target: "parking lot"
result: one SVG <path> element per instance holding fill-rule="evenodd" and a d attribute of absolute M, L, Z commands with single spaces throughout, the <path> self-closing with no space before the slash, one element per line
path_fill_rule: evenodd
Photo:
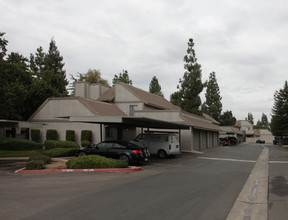
<path fill-rule="evenodd" d="M 225 219 L 244 185 L 262 149 L 262 145 L 251 145 L 244 144 L 230 147 L 222 147 L 206 150 L 203 155 L 183 153 L 180 157 L 163 159 L 153 157 L 150 164 L 142 167 L 142 171 L 136 172 L 99 173 L 95 172 L 89 173 L 21 173 L 15 174 L 14 170 L 23 167 L 24 161 L 14 163 L 1 161 L 0 175 L 1 199 L 0 219 L 77 219 L 81 218 L 90 219 L 182 219 Z M 287 194 L 277 191 L 277 180 L 280 180 L 280 187 L 285 187 L 281 181 L 288 176 L 286 169 L 288 164 L 272 163 L 270 167 L 270 184 L 269 219 L 286 219 L 287 211 L 281 204 L 287 204 Z M 270 150 L 270 160 L 277 161 L 287 161 L 288 153 L 285 149 L 268 146 Z"/>

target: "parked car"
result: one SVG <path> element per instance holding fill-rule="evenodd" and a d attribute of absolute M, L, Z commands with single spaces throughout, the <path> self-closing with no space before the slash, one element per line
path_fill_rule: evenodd
<path fill-rule="evenodd" d="M 256 143 L 265 144 L 265 140 L 258 139 L 256 142 Z"/>
<path fill-rule="evenodd" d="M 148 147 L 150 153 L 156 155 L 157 155 L 161 158 L 165 158 L 168 156 L 173 156 L 181 154 L 179 145 L 179 141 L 177 136 L 175 133 L 161 132 L 153 132 L 149 133 L 143 133 L 139 134 L 133 141 L 130 142 L 141 146 Z"/>
<path fill-rule="evenodd" d="M 226 138 L 220 138 L 220 140 L 219 144 L 225 146 L 227 146 L 231 144 L 229 139 L 227 138 L 229 137 L 224 137 Z"/>
<path fill-rule="evenodd" d="M 225 137 L 229 139 L 231 144 L 234 145 L 238 144 L 238 139 L 236 137 L 232 136 L 227 136 L 229 137 Z"/>
<path fill-rule="evenodd" d="M 90 147 L 81 148 L 77 151 L 76 156 L 82 156 L 89 155 L 93 154 L 102 156 L 126 161 L 130 164 L 139 163 L 149 163 L 150 159 L 150 155 L 149 151 L 147 147 L 141 147 L 132 143 L 128 142 L 118 141 L 105 141 Z"/>

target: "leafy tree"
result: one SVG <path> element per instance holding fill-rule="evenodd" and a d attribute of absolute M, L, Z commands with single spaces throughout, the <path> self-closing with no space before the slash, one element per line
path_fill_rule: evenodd
<path fill-rule="evenodd" d="M 177 106 L 180 102 L 180 107 L 185 111 L 197 114 L 201 114 L 199 109 L 201 105 L 201 101 L 200 94 L 202 91 L 204 86 L 201 78 L 202 76 L 201 65 L 197 63 L 197 59 L 195 55 L 194 47 L 194 43 L 191 37 L 188 42 L 188 46 L 187 53 L 184 57 L 185 64 L 184 65 L 185 72 L 182 79 L 179 80 L 180 86 L 176 87 L 180 90 L 170 96 L 174 98 L 170 101 Z"/>
<path fill-rule="evenodd" d="M 275 92 L 274 97 L 274 104 L 272 110 L 271 128 L 273 135 L 278 136 L 284 136 L 288 135 L 288 85 L 287 81 L 285 81 L 283 89 L 279 89 L 281 90 Z"/>
<path fill-rule="evenodd" d="M 156 76 L 153 76 L 153 77 L 150 83 L 149 88 L 149 92 L 155 94 L 159 96 L 164 97 L 164 96 L 161 90 L 161 86 L 159 84 L 158 80 Z"/>
<path fill-rule="evenodd" d="M 227 111 L 223 113 L 220 117 L 220 120 L 219 121 L 222 126 L 234 126 L 236 122 L 236 118 L 233 116 L 232 111 L 228 111 L 227 109 Z"/>
<path fill-rule="evenodd" d="M 18 53 L 12 53 L 8 55 L 7 60 L 1 60 L 0 69 L 1 84 L 0 91 L 0 118 L 16 120 L 26 120 L 29 116 L 30 112 L 29 111 L 30 107 L 27 102 L 28 98 L 27 93 L 31 86 L 32 77 L 28 68 L 27 59 Z"/>
<path fill-rule="evenodd" d="M 73 95 L 75 91 L 74 83 L 75 85 L 75 82 L 81 82 L 85 81 L 91 83 L 100 83 L 107 86 L 110 86 L 108 82 L 108 80 L 102 78 L 100 70 L 93 69 L 89 69 L 87 73 L 78 73 L 78 76 L 74 77 L 72 74 L 71 79 L 72 77 L 73 82 L 70 89 L 72 92 Z"/>
<path fill-rule="evenodd" d="M 270 129 L 270 125 L 268 121 L 267 115 L 263 113 L 262 112 L 261 120 L 258 120 L 256 126 L 255 124 L 254 129 Z"/>
<path fill-rule="evenodd" d="M 123 70 L 121 74 L 120 72 L 119 75 L 120 76 L 114 75 L 114 77 L 112 81 L 113 85 L 117 82 L 122 82 L 127 84 L 132 85 L 132 80 L 129 79 L 129 75 L 127 70 Z"/>
<path fill-rule="evenodd" d="M 210 73 L 209 79 L 205 84 L 207 88 L 206 91 L 205 98 L 206 96 L 206 101 L 203 103 L 202 108 L 202 112 L 206 113 L 216 120 L 218 121 L 220 118 L 222 110 L 222 105 L 221 101 L 222 97 L 220 95 L 220 90 L 217 81 L 215 72 L 211 72 L 213 73 Z"/>
<path fill-rule="evenodd" d="M 177 91 L 173 93 L 170 95 L 170 102 L 175 105 L 179 107 L 181 107 L 182 101 L 182 95 L 181 91 Z"/>
<path fill-rule="evenodd" d="M 248 113 L 248 117 L 244 119 L 247 121 L 249 121 L 253 126 L 254 124 L 254 118 L 252 113 Z"/>

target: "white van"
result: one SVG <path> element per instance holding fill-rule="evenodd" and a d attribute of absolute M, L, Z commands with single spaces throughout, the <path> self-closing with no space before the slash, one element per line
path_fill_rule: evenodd
<path fill-rule="evenodd" d="M 174 133 L 166 133 L 154 132 L 150 132 L 148 133 L 142 133 L 140 134 L 132 141 L 131 142 L 140 146 L 144 146 L 149 148 L 150 154 L 157 154 L 160 158 L 164 158 L 168 156 L 173 156 L 178 155 L 182 152 L 180 152 L 180 147 L 178 138 L 176 134 Z"/>

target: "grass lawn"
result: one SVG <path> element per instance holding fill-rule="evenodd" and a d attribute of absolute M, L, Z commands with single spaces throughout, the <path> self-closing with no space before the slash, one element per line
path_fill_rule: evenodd
<path fill-rule="evenodd" d="M 42 150 L 28 150 L 18 151 L 4 150 L 0 150 L 0 158 L 3 157 L 29 157 L 33 155 L 38 154 L 44 151 Z"/>

